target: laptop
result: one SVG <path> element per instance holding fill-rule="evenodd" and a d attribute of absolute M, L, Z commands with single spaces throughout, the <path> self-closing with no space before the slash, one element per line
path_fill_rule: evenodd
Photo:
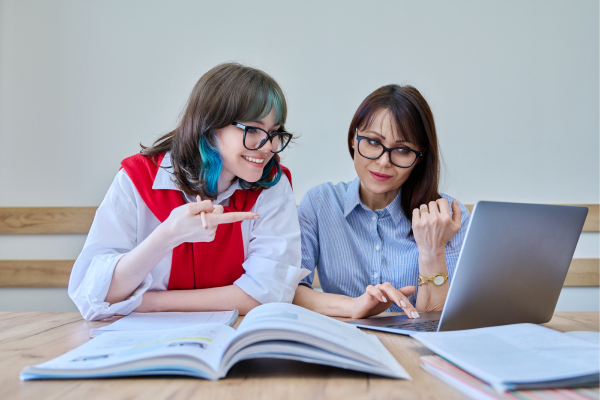
<path fill-rule="evenodd" d="M 588 212 L 586 207 L 512 203 L 481 201 L 475 205 L 452 279 L 443 311 L 439 312 L 420 313 L 420 319 L 411 319 L 405 316 L 377 317 L 347 321 L 362 328 L 410 335 L 416 332 L 461 330 L 520 323 L 548 323 L 552 317 Z"/>

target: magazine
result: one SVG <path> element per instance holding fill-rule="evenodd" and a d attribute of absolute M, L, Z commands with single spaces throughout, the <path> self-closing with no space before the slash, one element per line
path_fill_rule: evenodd
<path fill-rule="evenodd" d="M 286 359 L 331 366 L 365 372 L 398 379 L 410 379 L 409 375 L 374 335 L 366 334 L 354 326 L 291 304 L 279 303 L 269 303 L 257 307 L 248 313 L 236 330 L 226 325 L 207 324 L 162 331 L 124 331 L 106 332 L 75 349 L 50 361 L 25 368 L 20 375 L 22 380 L 96 378 L 148 375 L 184 375 L 213 380 L 225 377 L 230 368 L 241 360 L 260 358 Z"/>

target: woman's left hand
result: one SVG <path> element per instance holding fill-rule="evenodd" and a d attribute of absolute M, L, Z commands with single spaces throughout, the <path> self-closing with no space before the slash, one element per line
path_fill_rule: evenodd
<path fill-rule="evenodd" d="M 461 211 L 456 198 L 452 203 L 452 216 L 447 199 L 442 198 L 435 201 L 431 201 L 428 205 L 428 212 L 421 213 L 419 209 L 413 209 L 412 226 L 415 240 L 417 244 L 420 255 L 427 255 L 433 257 L 438 257 L 445 254 L 445 246 L 450 240 L 461 228 Z"/>

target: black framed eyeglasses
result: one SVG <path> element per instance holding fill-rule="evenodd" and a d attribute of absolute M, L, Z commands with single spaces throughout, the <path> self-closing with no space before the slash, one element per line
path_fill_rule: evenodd
<path fill-rule="evenodd" d="M 247 126 L 237 122 L 233 122 L 232 125 L 244 130 L 243 143 L 244 147 L 249 150 L 257 150 L 264 146 L 268 140 L 272 145 L 271 153 L 279 153 L 285 149 L 285 148 L 290 142 L 293 136 L 291 133 L 280 130 L 273 132 L 268 132 L 260 128 L 251 126 Z"/>
<path fill-rule="evenodd" d="M 409 168 L 416 162 L 417 158 L 423 156 L 423 152 L 418 151 L 405 147 L 388 148 L 376 140 L 371 138 L 357 135 L 358 145 L 358 151 L 360 155 L 368 159 L 374 160 L 380 158 L 385 152 L 389 153 L 390 162 L 394 165 L 401 168 Z"/>

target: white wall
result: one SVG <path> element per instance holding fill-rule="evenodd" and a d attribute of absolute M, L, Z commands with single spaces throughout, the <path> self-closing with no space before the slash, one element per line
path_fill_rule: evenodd
<path fill-rule="evenodd" d="M 0 1 L 0 206 L 94 206 L 100 203 L 123 158 L 139 151 L 139 143 L 150 144 L 157 136 L 171 129 L 195 81 L 210 68 L 223 61 L 239 61 L 265 70 L 276 78 L 286 93 L 289 107 L 288 128 L 302 135 L 297 144 L 285 152 L 284 163 L 292 170 L 298 202 L 309 188 L 321 182 L 353 179 L 354 171 L 344 143 L 349 122 L 360 101 L 375 88 L 388 83 L 410 83 L 422 91 L 433 109 L 446 165 L 443 190 L 469 204 L 482 199 L 550 203 L 599 203 L 599 8 L 597 1 L 394 1 L 308 1 L 293 3 L 270 1 L 200 2 L 196 1 Z M 79 235 L 60 237 L 0 237 L 0 259 L 74 258 L 83 242 Z M 558 305 L 567 309 L 598 309 L 598 289 L 572 288 L 564 292 Z M 599 257 L 598 234 L 584 234 L 576 257 Z M 4 309 L 17 292 L 0 289 L 0 309 Z M 48 296 L 29 291 L 25 298 L 47 304 Z"/>

